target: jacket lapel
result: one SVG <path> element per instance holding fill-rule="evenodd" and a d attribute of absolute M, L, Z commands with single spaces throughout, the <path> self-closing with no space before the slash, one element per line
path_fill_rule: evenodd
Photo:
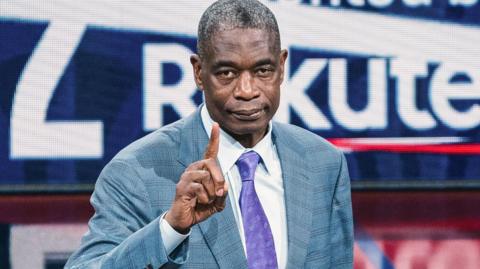
<path fill-rule="evenodd" d="M 199 223 L 199 227 L 207 244 L 216 260 L 220 268 L 247 268 L 247 262 L 237 226 L 229 199 L 227 197 L 226 207 L 222 212 L 215 214 L 203 222 Z M 182 131 L 179 158 L 179 162 L 186 166 L 203 158 L 203 152 L 208 142 L 208 137 L 205 131 L 201 119 L 199 108 L 192 116 L 185 118 L 185 124 Z"/>
<path fill-rule="evenodd" d="M 287 221 L 288 249 L 287 268 L 302 268 L 305 261 L 310 235 L 313 210 L 313 193 L 314 187 L 310 181 L 308 175 L 307 165 L 303 151 L 304 145 L 300 145 L 295 139 L 289 136 L 289 133 L 282 131 L 282 127 L 278 124 L 273 124 L 272 137 L 276 146 L 281 165 L 282 170 L 286 212 Z"/>

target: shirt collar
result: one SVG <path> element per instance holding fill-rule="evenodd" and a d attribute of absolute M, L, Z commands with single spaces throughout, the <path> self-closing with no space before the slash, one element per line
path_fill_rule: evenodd
<path fill-rule="evenodd" d="M 233 167 L 240 156 L 244 153 L 252 150 L 259 154 L 263 162 L 264 167 L 269 174 L 273 170 L 274 152 L 274 147 L 272 139 L 272 124 L 270 120 L 268 127 L 268 133 L 252 148 L 246 148 L 227 133 L 220 128 L 220 136 L 219 153 L 217 157 L 219 163 L 224 174 L 225 174 Z M 201 110 L 201 117 L 203 126 L 209 138 L 213 122 L 205 105 L 202 105 Z"/>

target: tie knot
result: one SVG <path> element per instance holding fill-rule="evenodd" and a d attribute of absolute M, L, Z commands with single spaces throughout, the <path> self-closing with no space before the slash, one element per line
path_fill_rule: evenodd
<path fill-rule="evenodd" d="M 239 172 L 242 180 L 242 182 L 247 181 L 253 181 L 256 168 L 259 162 L 260 158 L 260 156 L 254 151 L 248 151 L 250 152 L 243 153 L 236 162 L 237 167 L 239 168 Z"/>

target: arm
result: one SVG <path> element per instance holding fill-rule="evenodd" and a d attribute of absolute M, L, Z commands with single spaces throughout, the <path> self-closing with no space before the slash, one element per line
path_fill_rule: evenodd
<path fill-rule="evenodd" d="M 117 159 L 108 164 L 102 172 L 98 180 L 90 202 L 96 211 L 89 223 L 89 232 L 84 236 L 80 249 L 71 256 L 65 268 L 158 268 L 165 265 L 175 267 L 185 263 L 188 255 L 188 239 L 179 238 L 175 233 L 188 234 L 191 227 L 225 208 L 225 201 L 228 191 L 228 186 L 225 181 L 216 160 L 219 146 L 219 124 L 214 124 L 209 142 L 203 159 L 189 165 L 180 177 L 179 181 L 176 186 L 175 197 L 171 207 L 163 216 L 162 220 L 152 208 L 151 201 L 142 178 L 129 162 Z"/>
<path fill-rule="evenodd" d="M 352 207 L 350 185 L 350 180 L 346 160 L 343 154 L 340 154 L 341 156 L 339 172 L 336 183 L 332 203 L 332 209 L 330 221 L 330 238 L 331 264 L 330 268 L 353 268 L 353 245 L 354 241 L 353 234 L 353 224 Z"/>
<path fill-rule="evenodd" d="M 98 179 L 91 199 L 91 203 L 95 210 L 95 214 L 89 222 L 89 230 L 82 240 L 81 248 L 71 256 L 65 268 L 157 268 L 167 264 L 181 264 L 185 262 L 188 245 L 188 239 L 178 246 L 170 256 L 166 254 L 159 226 L 159 217 L 154 215 L 144 183 L 136 172 L 126 162 L 115 160 L 105 167 Z"/>

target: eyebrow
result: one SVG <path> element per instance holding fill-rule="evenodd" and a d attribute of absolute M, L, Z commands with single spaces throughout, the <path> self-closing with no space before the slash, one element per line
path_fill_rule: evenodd
<path fill-rule="evenodd" d="M 212 67 L 213 70 L 218 69 L 218 68 L 227 66 L 228 67 L 237 67 L 237 64 L 236 66 L 235 62 L 227 60 L 220 60 L 216 62 L 215 62 Z"/>
<path fill-rule="evenodd" d="M 237 68 L 238 66 L 235 62 L 227 60 L 219 60 L 213 64 L 212 69 L 217 69 L 221 67 L 232 67 Z M 256 67 L 266 65 L 272 65 L 276 66 L 275 62 L 271 59 L 269 58 L 265 58 L 257 61 L 253 66 Z"/>
<path fill-rule="evenodd" d="M 262 59 L 256 62 L 254 66 L 256 67 L 266 65 L 271 65 L 275 66 L 276 65 L 274 61 L 273 61 L 269 58 L 264 58 L 266 59 Z"/>

